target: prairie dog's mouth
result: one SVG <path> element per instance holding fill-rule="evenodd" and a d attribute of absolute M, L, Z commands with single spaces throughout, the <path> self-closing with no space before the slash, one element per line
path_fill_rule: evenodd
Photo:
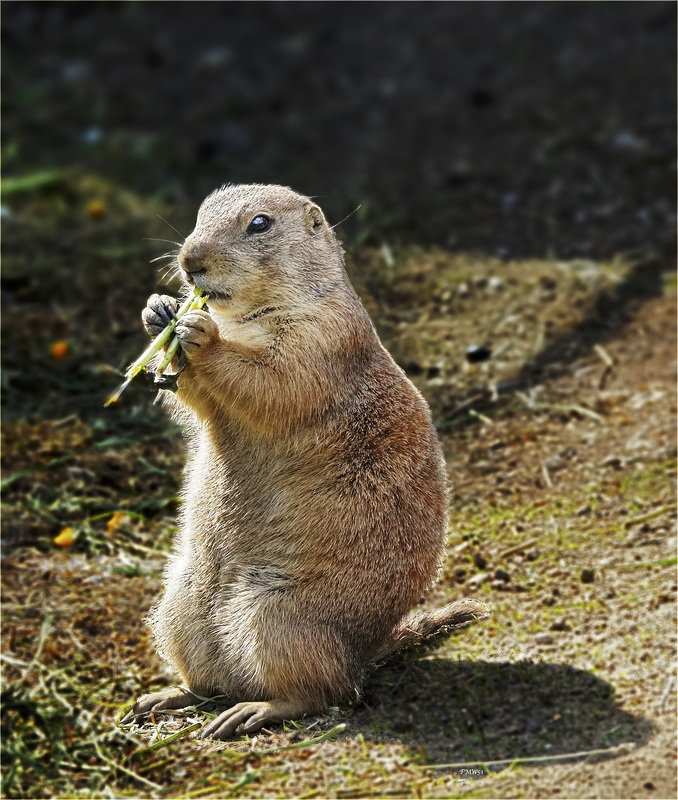
<path fill-rule="evenodd" d="M 208 299 L 208 303 L 213 302 L 227 302 L 231 300 L 231 295 L 225 292 L 219 291 L 214 290 L 204 289 L 205 295 L 206 293 Z"/>
<path fill-rule="evenodd" d="M 208 303 L 228 303 L 231 299 L 231 294 L 227 292 L 218 290 L 212 289 L 207 286 L 202 285 L 202 281 L 196 281 L 194 277 L 196 274 L 199 275 L 200 273 L 193 273 L 186 276 L 186 280 L 189 285 L 196 286 L 208 297 Z"/>

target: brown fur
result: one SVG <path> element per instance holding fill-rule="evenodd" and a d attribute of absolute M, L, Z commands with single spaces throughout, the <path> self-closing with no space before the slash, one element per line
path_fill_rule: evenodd
<path fill-rule="evenodd" d="M 441 451 L 425 401 L 385 350 L 346 275 L 341 248 L 318 206 L 284 187 L 251 185 L 221 188 L 203 202 L 194 232 L 187 238 L 178 257 L 188 279 L 210 294 L 209 312 L 191 312 L 176 327 L 188 361 L 168 404 L 187 427 L 189 448 L 180 536 L 166 573 L 165 594 L 150 620 L 161 654 L 177 669 L 189 691 L 203 697 L 223 693 L 237 703 L 208 726 L 205 734 L 223 738 L 240 730 L 249 732 L 268 722 L 316 712 L 357 690 L 367 663 L 440 629 L 486 615 L 484 605 L 471 601 L 405 617 L 436 577 L 442 555 L 447 505 L 446 476 Z M 187 705 L 191 695 L 173 690 L 140 698 L 131 715 Z M 274 220 L 268 232 L 247 233 L 249 221 L 262 212 Z"/>

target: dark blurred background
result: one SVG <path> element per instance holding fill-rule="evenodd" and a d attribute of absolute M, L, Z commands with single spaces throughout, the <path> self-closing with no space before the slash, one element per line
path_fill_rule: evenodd
<path fill-rule="evenodd" d="M 238 2 L 3 2 L 3 165 L 5 176 L 62 166 L 99 174 L 130 190 L 176 206 L 185 231 L 202 196 L 225 181 L 280 182 L 317 197 L 336 222 L 361 204 L 360 214 L 347 225 L 348 234 L 406 242 L 433 242 L 456 249 L 476 248 L 503 256 L 582 255 L 604 257 L 621 250 L 673 253 L 676 156 L 676 5 L 662 2 L 434 2 Z"/>
<path fill-rule="evenodd" d="M 227 181 L 281 182 L 317 198 L 353 256 L 366 246 L 436 245 L 453 254 L 475 252 L 484 257 L 626 259 L 638 264 L 628 294 L 658 290 L 662 273 L 675 267 L 676 97 L 676 5 L 668 2 L 543 3 L 539 2 L 276 2 L 6 2 L 2 6 L 3 409 L 10 417 L 56 417 L 72 412 L 121 421 L 100 407 L 116 378 L 100 366 L 123 369 L 144 343 L 137 315 L 147 296 L 159 286 L 159 272 L 148 263 L 191 231 L 198 205 L 207 193 Z"/>

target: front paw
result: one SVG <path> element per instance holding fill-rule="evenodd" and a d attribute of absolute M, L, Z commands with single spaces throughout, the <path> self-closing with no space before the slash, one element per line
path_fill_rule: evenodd
<path fill-rule="evenodd" d="M 189 312 L 180 318 L 175 329 L 175 333 L 183 350 L 190 356 L 198 353 L 201 349 L 205 350 L 219 339 L 219 333 L 217 325 L 207 312 L 199 310 Z"/>
<path fill-rule="evenodd" d="M 177 305 L 176 299 L 166 295 L 153 294 L 149 298 L 145 307 L 142 312 L 142 322 L 147 333 L 153 338 L 159 335 L 170 322 L 170 321 L 176 317 Z"/>

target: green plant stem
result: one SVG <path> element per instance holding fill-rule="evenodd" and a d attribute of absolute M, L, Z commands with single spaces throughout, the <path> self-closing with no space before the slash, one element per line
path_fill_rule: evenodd
<path fill-rule="evenodd" d="M 335 726 L 328 731 L 314 738 L 288 745 L 284 745 L 257 751 L 251 751 L 257 755 L 261 755 L 275 753 L 312 746 L 318 743 L 329 740 L 339 734 L 347 727 L 347 723 L 342 723 Z"/>
<path fill-rule="evenodd" d="M 626 520 L 623 526 L 626 530 L 627 529 L 651 520 L 666 513 L 670 512 L 676 509 L 676 505 L 674 502 L 670 504 L 658 507 L 650 511 Z"/>
<path fill-rule="evenodd" d="M 164 357 L 155 371 L 156 376 L 161 376 L 170 364 L 175 355 L 179 345 L 179 340 L 177 336 L 172 341 L 168 346 Z"/>
<path fill-rule="evenodd" d="M 145 753 L 154 751 L 166 746 L 179 739 L 193 732 L 198 730 L 202 727 L 202 723 L 195 723 L 183 729 L 157 741 L 137 752 L 137 754 Z"/>
<path fill-rule="evenodd" d="M 172 336 L 178 320 L 190 311 L 200 309 L 205 303 L 207 298 L 198 287 L 194 287 L 193 291 L 177 311 L 176 315 L 135 361 L 130 365 L 125 374 L 125 380 L 113 394 L 105 402 L 105 408 L 117 401 L 122 393 L 137 375 L 146 369 L 148 363 L 157 352 L 163 348 Z M 171 361 L 178 346 L 178 339 L 175 338 L 168 348 L 168 355 L 171 349 L 171 354 L 168 359 L 166 355 L 161 362 L 162 370 L 155 374 L 161 374 Z"/>

